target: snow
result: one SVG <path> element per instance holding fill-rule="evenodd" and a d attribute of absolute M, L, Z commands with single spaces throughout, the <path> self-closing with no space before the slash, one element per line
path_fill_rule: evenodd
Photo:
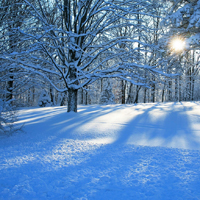
<path fill-rule="evenodd" d="M 188 199 L 196 200 L 200 199 L 200 102 L 184 102 L 180 103 L 153 103 L 133 105 L 103 105 L 78 106 L 78 113 L 67 113 L 67 107 L 22 108 L 19 112 L 19 119 L 15 126 L 24 125 L 25 133 L 19 133 L 9 137 L 0 137 L 0 200 L 47 199 L 71 199 L 84 200 L 109 199 L 168 200 L 184 200 Z"/>

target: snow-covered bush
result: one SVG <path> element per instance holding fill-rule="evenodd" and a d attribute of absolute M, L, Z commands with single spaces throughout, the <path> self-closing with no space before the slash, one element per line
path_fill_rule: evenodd
<path fill-rule="evenodd" d="M 106 81 L 104 84 L 103 88 L 103 92 L 102 90 L 99 103 L 102 104 L 113 104 L 115 103 L 114 99 L 115 99 L 114 95 L 112 91 L 112 88 L 111 83 Z"/>
<path fill-rule="evenodd" d="M 16 120 L 17 116 L 16 118 L 16 113 L 15 109 L 12 105 L 11 101 L 6 102 L 1 99 L 0 100 L 0 134 L 11 134 L 16 131 L 20 129 L 15 129 L 13 125 L 13 124 Z"/>
<path fill-rule="evenodd" d="M 47 90 L 43 90 L 41 94 L 40 95 L 38 102 L 38 105 L 41 107 L 51 106 L 52 105 L 51 100 L 47 92 L 45 91 Z"/>

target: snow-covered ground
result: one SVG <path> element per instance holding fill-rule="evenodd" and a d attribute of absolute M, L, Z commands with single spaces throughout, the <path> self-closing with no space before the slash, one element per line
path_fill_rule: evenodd
<path fill-rule="evenodd" d="M 19 133 L 9 137 L 0 137 L 0 200 L 42 199 L 60 200 L 64 199 L 91 200 L 129 199 L 138 200 L 200 200 L 200 102 L 184 102 L 182 103 L 163 103 L 130 105 L 86 106 L 79 106 L 78 114 L 66 112 L 66 107 L 54 107 L 25 109 L 19 110 L 19 121 L 15 124 L 21 126 L 24 122 L 25 133 Z"/>

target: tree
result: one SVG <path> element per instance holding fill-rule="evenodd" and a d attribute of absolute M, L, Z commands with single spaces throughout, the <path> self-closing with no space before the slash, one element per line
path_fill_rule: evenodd
<path fill-rule="evenodd" d="M 26 9 L 24 16 L 25 16 L 23 26 L 13 28 L 11 34 L 14 38 L 17 34 L 20 38 L 18 42 L 22 47 L 13 52 L 5 52 L 7 39 L 4 42 L 4 52 L 0 53 L 0 58 L 16 64 L 23 69 L 39 75 L 47 79 L 58 92 L 68 93 L 68 112 L 72 111 L 77 112 L 77 90 L 93 83 L 99 79 L 106 78 L 114 78 L 118 77 L 125 81 L 141 86 L 147 83 L 141 75 L 139 69 L 150 74 L 163 73 L 154 66 L 150 66 L 142 64 L 140 59 L 138 59 L 138 49 L 133 46 L 136 43 L 140 43 L 139 47 L 143 50 L 146 45 L 151 48 L 149 44 L 139 41 L 137 35 L 120 36 L 116 37 L 113 33 L 115 29 L 130 27 L 137 23 L 137 18 L 138 14 L 148 16 L 152 16 L 156 5 L 154 1 L 148 0 L 138 0 L 134 1 L 130 0 L 121 1 L 113 0 L 67 0 L 59 1 L 55 0 L 35 1 L 23 0 L 23 4 L 15 4 Z M 103 59 L 99 62 L 100 55 Z M 121 23 L 119 23 L 120 19 L 124 19 Z M 109 65 L 105 64 L 109 61 Z"/>

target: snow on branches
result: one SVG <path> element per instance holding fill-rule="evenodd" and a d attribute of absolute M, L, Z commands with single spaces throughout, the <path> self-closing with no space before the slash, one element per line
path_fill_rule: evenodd
<path fill-rule="evenodd" d="M 168 25 L 170 24 L 176 29 L 178 33 L 184 35 L 188 38 L 187 41 L 188 45 L 197 46 L 199 46 L 200 38 L 199 32 L 200 30 L 200 0 L 194 0 L 185 2 L 181 0 L 177 1 L 174 1 L 173 4 L 171 11 L 167 16 L 165 20 L 165 23 L 166 21 Z"/>
<path fill-rule="evenodd" d="M 143 20 L 137 16 L 150 17 L 154 16 L 155 3 L 150 0 L 138 0 L 134 1 L 130 0 L 121 1 L 113 0 L 76 0 L 64 0 L 59 2 L 56 0 L 36 1 L 28 0 L 24 0 L 20 3 L 16 4 L 21 9 L 26 8 L 23 12 L 23 22 L 19 27 L 15 27 L 7 32 L 7 36 L 0 41 L 2 45 L 8 45 L 10 36 L 16 35 L 21 39 L 14 41 L 20 45 L 20 49 L 16 48 L 11 52 L 7 52 L 5 46 L 3 52 L 0 53 L 0 58 L 14 62 L 23 69 L 39 75 L 48 80 L 55 89 L 60 92 L 68 92 L 68 111 L 77 111 L 77 90 L 91 84 L 101 78 L 114 78 L 118 77 L 137 85 L 146 86 L 147 82 L 143 76 L 148 77 L 146 73 L 155 74 L 163 74 L 162 70 L 157 70 L 155 66 L 144 66 L 142 59 L 147 51 L 151 52 L 154 46 L 149 44 L 145 39 L 138 41 L 139 33 L 151 31 L 151 28 L 143 25 Z M 128 29 L 130 34 L 126 33 Z"/>

